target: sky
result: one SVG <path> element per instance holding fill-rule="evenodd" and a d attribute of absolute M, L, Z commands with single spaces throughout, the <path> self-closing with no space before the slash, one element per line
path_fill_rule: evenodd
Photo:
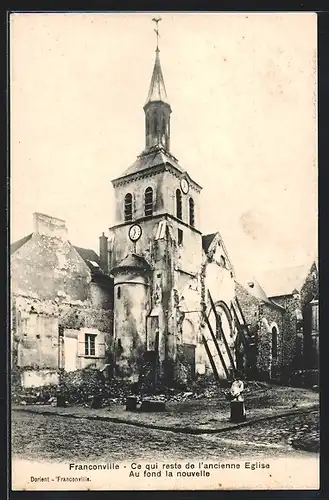
<path fill-rule="evenodd" d="M 160 17 L 160 57 L 168 98 L 172 108 L 171 123 L 171 152 L 192 178 L 202 186 L 200 230 L 204 233 L 220 231 L 234 267 L 258 276 L 263 270 L 305 264 L 317 254 L 317 114 L 316 67 L 317 50 L 316 13 L 253 14 L 249 13 L 157 13 Z M 11 240 L 15 241 L 33 231 L 33 213 L 38 211 L 67 221 L 70 241 L 75 245 L 98 250 L 98 237 L 110 227 L 114 220 L 114 201 L 111 181 L 131 165 L 144 148 L 144 105 L 147 95 L 154 63 L 156 40 L 152 13 L 69 13 L 11 14 L 10 51 L 11 215 Z"/>

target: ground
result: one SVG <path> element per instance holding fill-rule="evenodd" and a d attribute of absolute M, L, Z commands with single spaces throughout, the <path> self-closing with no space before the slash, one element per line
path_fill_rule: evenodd
<path fill-rule="evenodd" d="M 55 415 L 43 415 L 21 412 L 13 412 L 12 433 L 12 446 L 13 456 L 36 461 L 76 461 L 78 456 L 80 460 L 109 462 L 114 461 L 139 459 L 166 460 L 172 460 L 205 459 L 210 460 L 241 457 L 274 457 L 283 455 L 292 456 L 308 456 L 307 452 L 297 451 L 290 447 L 287 440 L 283 439 L 273 442 L 273 438 L 268 440 L 269 431 L 275 426 L 275 434 L 293 421 L 288 417 L 283 422 L 283 426 L 275 424 L 271 421 L 257 429 L 253 426 L 249 428 L 236 430 L 233 436 L 231 431 L 217 435 L 189 435 L 154 429 L 136 427 L 131 425 L 102 421 L 90 421 L 86 419 L 65 418 Z M 247 434 L 252 429 L 252 435 Z"/>
<path fill-rule="evenodd" d="M 65 461 L 79 458 L 90 461 L 132 460 L 138 458 L 158 460 L 173 459 L 217 459 L 244 457 L 311 455 L 318 451 L 319 433 L 318 394 L 312 391 L 287 387 L 266 387 L 253 388 L 246 396 L 247 418 L 246 424 L 238 428 L 229 422 L 229 404 L 225 398 L 211 394 L 196 398 L 193 394 L 177 395 L 167 401 L 167 411 L 163 413 L 150 413 L 127 412 L 124 407 L 114 403 L 110 407 L 94 410 L 80 406 L 60 408 L 43 405 L 17 405 L 12 407 L 12 448 L 13 456 L 33 460 L 56 461 Z"/>

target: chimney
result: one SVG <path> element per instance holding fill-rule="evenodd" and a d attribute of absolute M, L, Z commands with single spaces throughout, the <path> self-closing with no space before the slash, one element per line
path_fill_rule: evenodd
<path fill-rule="evenodd" d="M 101 236 L 99 238 L 99 248 L 100 262 L 100 266 L 105 273 L 108 273 L 108 238 L 103 232 Z"/>
<path fill-rule="evenodd" d="M 68 240 L 68 232 L 65 221 L 60 219 L 43 214 L 39 213 L 34 213 L 33 216 L 34 228 L 34 232 L 43 235 L 50 237 L 55 237 L 64 240 Z"/>

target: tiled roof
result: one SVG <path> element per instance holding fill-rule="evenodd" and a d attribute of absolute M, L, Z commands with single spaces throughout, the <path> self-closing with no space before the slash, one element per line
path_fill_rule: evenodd
<path fill-rule="evenodd" d="M 263 302 L 278 308 L 281 308 L 281 306 L 272 302 L 268 297 L 262 287 L 255 278 L 251 279 L 247 281 L 240 276 L 238 276 L 235 280 L 236 284 L 240 286 L 245 290 L 251 295 L 259 300 Z"/>
<path fill-rule="evenodd" d="M 159 147 L 155 147 L 139 155 L 135 162 L 122 173 L 119 178 L 123 177 L 139 172 L 143 171 L 150 168 L 168 163 L 170 164 L 183 174 L 184 171 L 180 166 L 175 158 L 163 149 Z"/>
<path fill-rule="evenodd" d="M 126 256 L 119 264 L 112 269 L 111 273 L 114 273 L 119 271 L 123 269 L 138 269 L 146 271 L 151 270 L 151 267 L 149 263 L 142 256 L 132 253 Z"/>
<path fill-rule="evenodd" d="M 261 274 L 258 281 L 260 282 L 268 297 L 273 297 L 287 295 L 291 295 L 295 290 L 300 291 L 301 287 L 302 287 L 311 268 L 310 264 L 306 265 L 303 265 L 267 271 Z"/>
<path fill-rule="evenodd" d="M 26 236 L 15 242 L 10 245 L 10 253 L 12 254 L 15 252 L 20 248 L 28 241 L 31 239 L 32 235 L 32 233 L 27 236 Z"/>
<path fill-rule="evenodd" d="M 95 251 L 91 249 L 87 249 L 75 246 L 74 248 L 75 248 L 84 261 L 95 262 L 99 265 L 100 265 L 100 261 L 99 257 Z"/>

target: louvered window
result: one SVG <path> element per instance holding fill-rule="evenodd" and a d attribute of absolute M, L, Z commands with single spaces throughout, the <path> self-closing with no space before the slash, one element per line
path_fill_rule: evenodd
<path fill-rule="evenodd" d="M 127 221 L 131 221 L 132 219 L 132 202 L 133 202 L 131 193 L 127 193 L 124 200 L 124 220 Z"/>
<path fill-rule="evenodd" d="M 145 190 L 144 201 L 144 212 L 145 216 L 149 216 L 153 215 L 153 189 L 150 187 L 149 187 Z"/>

